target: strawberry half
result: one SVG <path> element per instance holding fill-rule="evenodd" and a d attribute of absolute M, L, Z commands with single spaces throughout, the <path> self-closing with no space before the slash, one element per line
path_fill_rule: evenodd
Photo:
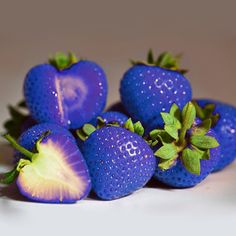
<path fill-rule="evenodd" d="M 11 143 L 13 147 L 25 156 L 19 160 L 15 168 L 11 171 L 5 174 L 3 180 L 2 178 L 1 183 L 8 184 L 12 182 L 17 178 L 16 182 L 19 189 L 20 193 L 29 199 L 34 201 L 50 203 L 73 203 L 86 197 L 90 191 L 91 187 L 91 182 L 87 166 L 81 153 L 76 144 L 68 136 L 59 134 L 45 134 L 35 143 L 35 152 L 32 152 L 19 145 L 9 134 L 3 136 Z"/>

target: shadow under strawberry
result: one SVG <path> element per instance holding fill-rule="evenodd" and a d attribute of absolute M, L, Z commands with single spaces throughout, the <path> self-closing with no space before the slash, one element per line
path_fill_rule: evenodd
<path fill-rule="evenodd" d="M 21 194 L 20 193 L 17 187 L 16 183 L 12 183 L 12 184 L 5 186 L 0 186 L 0 197 L 2 197 L 14 200 L 16 201 L 27 202 L 30 200 L 28 199 Z M 0 175 L 0 178 L 3 178 L 3 174 L 1 177 Z"/>

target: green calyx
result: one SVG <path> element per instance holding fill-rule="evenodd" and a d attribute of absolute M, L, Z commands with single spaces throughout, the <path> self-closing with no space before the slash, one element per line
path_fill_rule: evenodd
<path fill-rule="evenodd" d="M 217 123 L 220 117 L 220 115 L 218 113 L 214 114 L 213 113 L 215 109 L 215 104 L 207 104 L 203 107 L 199 106 L 199 105 L 196 101 L 192 101 L 193 105 L 194 104 L 196 111 L 196 113 L 197 117 L 203 121 L 209 119 L 210 119 L 212 123 L 211 126 L 214 127 Z"/>
<path fill-rule="evenodd" d="M 27 119 L 28 115 L 27 109 L 26 105 L 24 101 L 20 101 L 16 106 L 9 105 L 8 108 L 8 109 L 10 116 L 10 118 L 4 123 L 4 127 L 7 133 L 8 133 L 15 138 L 18 138 L 21 132 L 21 126 L 26 119 Z"/>
<path fill-rule="evenodd" d="M 27 165 L 31 164 L 34 159 L 35 156 L 38 155 L 38 151 L 39 145 L 44 137 L 48 135 L 49 134 L 49 130 L 48 132 L 43 133 L 41 137 L 38 140 L 35 145 L 36 152 L 35 153 L 30 151 L 26 149 L 22 146 L 18 144 L 16 140 L 9 134 L 2 135 L 11 145 L 14 149 L 18 151 L 24 155 L 24 158 L 21 158 L 17 163 L 15 167 L 10 171 L 2 175 L 2 176 L 0 179 L 0 183 L 3 184 L 11 184 L 15 180 L 22 169 Z"/>
<path fill-rule="evenodd" d="M 97 125 L 96 127 L 91 124 L 86 124 L 81 128 L 77 130 L 76 131 L 77 136 L 83 141 L 84 141 L 95 131 L 101 128 L 106 127 L 110 127 L 112 126 L 117 127 L 121 127 L 126 129 L 132 132 L 137 134 L 142 137 L 144 134 L 144 129 L 140 121 L 133 123 L 131 118 L 128 119 L 122 127 L 118 122 L 112 122 L 106 123 L 101 117 L 97 117 Z"/>
<path fill-rule="evenodd" d="M 73 53 L 69 52 L 67 55 L 61 52 L 59 52 L 54 55 L 54 56 L 49 58 L 49 64 L 53 65 L 53 66 L 59 70 L 63 70 L 68 68 L 70 67 L 74 64 L 78 62 L 79 60 Z"/>
<path fill-rule="evenodd" d="M 183 164 L 188 171 L 193 174 L 199 175 L 201 170 L 200 161 L 203 159 L 208 160 L 210 157 L 210 149 L 219 146 L 219 144 L 216 139 L 212 137 L 207 135 L 208 132 L 211 126 L 211 119 L 206 120 L 197 125 L 193 124 L 196 118 L 196 110 L 194 105 L 191 101 L 184 106 L 182 112 L 175 103 L 171 108 L 169 113 L 161 113 L 164 123 L 164 129 L 156 129 L 152 130 L 149 134 L 149 141 L 148 141 L 151 146 L 156 146 L 158 143 L 160 146 L 154 154 L 156 156 L 160 159 L 159 163 L 159 167 L 163 170 L 167 170 L 180 158 Z"/>
<path fill-rule="evenodd" d="M 155 60 L 153 53 L 151 49 L 148 51 L 147 60 L 145 61 L 135 61 L 131 60 L 131 64 L 133 65 L 142 64 L 140 65 L 156 66 L 167 69 L 177 71 L 183 74 L 184 74 L 188 71 L 185 69 L 181 69 L 179 63 L 181 58 L 181 54 L 179 54 L 175 56 L 173 55 L 169 52 L 165 52 L 161 53 Z"/>

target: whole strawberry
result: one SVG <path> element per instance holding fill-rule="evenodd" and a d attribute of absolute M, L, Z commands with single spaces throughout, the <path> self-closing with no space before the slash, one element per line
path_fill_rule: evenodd
<path fill-rule="evenodd" d="M 195 102 L 198 117 L 203 120 L 210 118 L 213 122 L 212 123 L 212 128 L 216 134 L 221 147 L 221 156 L 218 164 L 214 169 L 215 172 L 221 170 L 233 162 L 236 157 L 236 109 L 234 106 L 214 100 L 206 99 L 196 99 Z"/>
<path fill-rule="evenodd" d="M 116 199 L 130 194 L 144 186 L 153 175 L 156 165 L 156 160 L 151 149 L 141 136 L 144 131 L 139 122 L 133 124 L 130 119 L 126 123 L 125 128 L 114 126 L 105 126 L 97 130 L 91 126 L 85 126 L 83 132 L 88 135 L 88 136 L 83 145 L 82 152 L 87 162 L 92 180 L 92 187 L 99 198 L 106 200 Z M 138 133 L 131 132 L 130 130 L 137 132 Z"/>
<path fill-rule="evenodd" d="M 170 113 L 160 113 L 165 123 L 164 129 L 156 129 L 150 132 L 151 141 L 151 145 L 155 147 L 156 151 L 155 154 L 158 158 L 158 165 L 155 172 L 154 177 L 160 181 L 170 186 L 179 188 L 192 187 L 199 183 L 208 176 L 218 163 L 220 156 L 220 152 L 214 131 L 210 129 L 211 125 L 211 120 L 209 119 L 201 123 L 199 119 L 196 118 L 196 111 L 194 105 L 190 102 L 184 106 L 182 111 L 174 104 L 171 108 Z"/>
<path fill-rule="evenodd" d="M 50 59 L 49 64 L 43 64 L 33 67 L 26 76 L 24 84 L 24 92 L 25 100 L 31 114 L 36 121 L 40 123 L 44 122 L 55 123 L 65 127 L 73 129 L 80 127 L 85 123 L 88 122 L 101 113 L 105 106 L 107 94 L 107 82 L 105 74 L 102 68 L 94 62 L 86 60 L 79 60 L 72 54 L 66 55 L 59 53 L 52 59 Z"/>
<path fill-rule="evenodd" d="M 155 62 L 151 50 L 148 56 L 147 62 L 133 62 L 133 66 L 125 73 L 121 82 L 120 89 L 121 101 L 125 108 L 133 119 L 138 120 L 146 126 L 154 121 L 156 126 L 162 125 L 163 123 L 159 112 L 164 112 L 168 111 L 173 103 L 177 104 L 181 108 L 192 99 L 192 90 L 189 82 L 182 73 L 186 71 L 178 70 L 178 60 L 168 53 L 161 54 Z"/>
<path fill-rule="evenodd" d="M 18 156 L 19 160 L 13 170 L 5 174 L 1 180 L 0 178 L 0 183 L 9 184 L 15 180 L 20 193 L 29 199 L 37 202 L 56 203 L 73 203 L 86 197 L 90 191 L 91 183 L 87 166 L 83 157 L 75 142 L 71 138 L 71 137 L 64 134 L 51 134 L 48 132 L 43 134 L 35 143 L 34 151 L 29 150 L 20 145 L 8 134 L 4 136 L 12 145 L 22 155 Z"/>

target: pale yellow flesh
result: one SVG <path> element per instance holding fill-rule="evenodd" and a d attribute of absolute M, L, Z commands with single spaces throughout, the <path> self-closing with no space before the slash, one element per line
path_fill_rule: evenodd
<path fill-rule="evenodd" d="M 79 199 L 83 193 L 86 187 L 85 181 L 83 181 L 82 177 L 78 176 L 69 164 L 65 160 L 65 155 L 62 150 L 51 141 L 49 140 L 47 143 L 39 145 L 39 153 L 34 158 L 33 162 L 29 165 L 25 166 L 21 171 L 18 178 L 18 181 L 20 185 L 25 192 L 33 197 L 40 198 L 46 200 L 52 200 L 58 197 L 61 202 L 64 199 Z"/>

